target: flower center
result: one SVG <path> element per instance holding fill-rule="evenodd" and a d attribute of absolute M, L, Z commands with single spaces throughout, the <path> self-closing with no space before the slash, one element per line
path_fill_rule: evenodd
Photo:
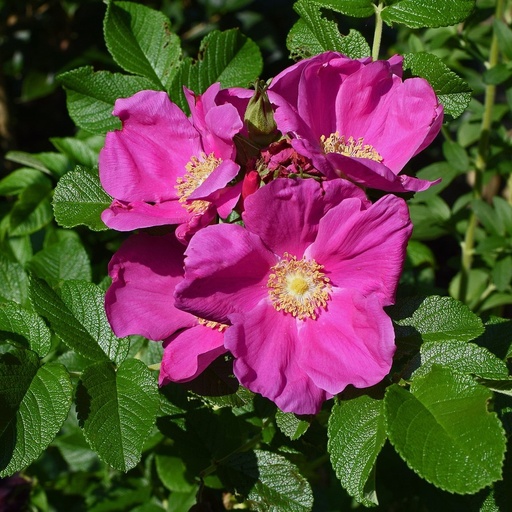
<path fill-rule="evenodd" d="M 200 159 L 193 155 L 190 161 L 185 165 L 186 171 L 183 177 L 178 177 L 176 183 L 175 188 L 179 196 L 179 201 L 185 209 L 190 212 L 199 214 L 205 212 L 211 202 L 204 200 L 195 200 L 189 201 L 189 197 L 223 161 L 215 157 L 213 153 L 207 155 L 201 152 Z"/>
<path fill-rule="evenodd" d="M 339 132 L 334 132 L 328 138 L 322 135 L 320 141 L 325 153 L 336 153 L 351 157 L 364 158 L 380 162 L 384 159 L 383 158 L 372 145 L 364 144 L 363 138 L 361 137 L 356 140 L 351 136 L 347 139 L 343 136 L 339 136 Z"/>
<path fill-rule="evenodd" d="M 301 320 L 308 318 L 316 319 L 319 308 L 325 308 L 328 301 L 331 288 L 330 279 L 322 272 L 323 266 L 312 260 L 298 259 L 285 252 L 282 258 L 271 270 L 267 284 L 269 296 L 275 309 L 289 313 Z"/>
<path fill-rule="evenodd" d="M 228 327 L 228 325 L 213 321 L 207 320 L 202 318 L 198 318 L 198 320 L 199 324 L 203 325 L 212 329 L 217 330 L 220 332 L 224 332 Z"/>

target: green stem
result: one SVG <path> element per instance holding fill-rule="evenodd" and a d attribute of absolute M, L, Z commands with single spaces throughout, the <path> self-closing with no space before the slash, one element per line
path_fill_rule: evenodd
<path fill-rule="evenodd" d="M 381 40 L 382 36 L 383 22 L 381 15 L 383 9 L 383 5 L 380 1 L 379 4 L 375 8 L 376 21 L 375 26 L 374 36 L 372 50 L 372 60 L 374 61 L 378 60 L 380 48 Z"/>
<path fill-rule="evenodd" d="M 494 85 L 487 85 L 485 89 L 484 112 L 482 120 L 480 136 L 475 164 L 475 180 L 473 188 L 473 195 L 474 199 L 480 199 L 482 196 L 483 184 L 483 176 L 487 167 L 489 148 L 490 135 L 492 124 L 493 107 L 495 102 L 496 88 Z M 475 234 L 478 220 L 473 210 L 469 219 L 468 226 L 462 246 L 461 276 L 459 288 L 459 300 L 467 302 L 467 297 L 469 281 L 469 276 L 473 261 Z M 493 33 L 488 64 L 488 69 L 491 69 L 499 63 L 499 51 L 497 35 Z M 495 19 L 501 19 L 503 15 L 504 0 L 497 0 L 495 14 Z"/>

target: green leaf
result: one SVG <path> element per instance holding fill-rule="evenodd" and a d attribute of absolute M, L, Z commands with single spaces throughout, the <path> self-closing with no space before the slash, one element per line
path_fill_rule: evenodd
<path fill-rule="evenodd" d="M 263 62 L 259 48 L 253 41 L 242 34 L 236 28 L 225 31 L 212 31 L 202 40 L 199 52 L 199 60 L 194 62 L 189 58 L 184 61 L 171 86 L 170 93 L 172 100 L 183 108 L 188 108 L 183 93 L 182 88 L 183 84 L 197 94 L 203 93 L 212 83 L 220 82 L 222 88 L 233 87 L 247 87 L 257 79 L 262 70 Z"/>
<path fill-rule="evenodd" d="M 20 195 L 18 200 L 14 205 L 10 213 L 9 232 L 11 236 L 21 236 L 34 233 L 49 223 L 53 218 L 50 200 L 52 189 L 51 183 L 47 178 L 45 180 L 31 185 L 24 189 Z"/>
<path fill-rule="evenodd" d="M 281 432 L 292 440 L 296 440 L 300 438 L 308 429 L 310 425 L 310 421 L 301 418 L 292 413 L 286 413 L 279 410 L 276 413 L 276 424 Z"/>
<path fill-rule="evenodd" d="M 443 142 L 443 153 L 449 165 L 459 172 L 468 172 L 470 164 L 468 155 L 465 149 L 461 145 L 454 141 L 447 140 Z"/>
<path fill-rule="evenodd" d="M 428 373 L 435 364 L 449 367 L 457 372 L 469 375 L 473 374 L 483 378 L 492 379 L 500 379 L 508 377 L 508 372 L 507 365 L 500 359 L 488 350 L 473 343 L 469 343 L 462 341 L 441 341 L 423 343 L 420 350 L 421 356 L 421 366 L 414 372 L 413 377 L 415 379 Z"/>
<path fill-rule="evenodd" d="M 54 362 L 40 366 L 38 357 L 30 351 L 16 350 L 12 352 L 0 355 L 0 395 L 2 399 L 2 413 L 0 417 L 0 444 L 3 448 L 0 452 L 0 477 L 8 476 L 23 469 L 35 460 L 51 442 L 66 419 L 72 401 L 72 387 L 68 373 L 61 364 Z"/>
<path fill-rule="evenodd" d="M 474 382 L 471 377 L 458 374 L 447 368 L 435 366 L 427 375 L 414 380 L 409 392 L 397 385 L 390 386 L 386 391 L 385 402 L 388 436 L 395 449 L 413 470 L 423 478 L 444 490 L 461 494 L 474 493 L 500 479 L 505 451 L 505 437 L 503 428 L 496 414 L 487 412 L 487 404 L 492 395 L 488 389 Z"/>
<path fill-rule="evenodd" d="M 436 93 L 440 103 L 443 105 L 445 112 L 455 118 L 461 115 L 469 105 L 471 99 L 472 91 L 465 81 L 452 71 L 435 55 L 424 52 L 413 54 L 408 54 L 404 56 L 404 69 L 410 69 L 413 75 L 424 78 L 429 81 Z"/>
<path fill-rule="evenodd" d="M 42 172 L 29 168 L 21 168 L 11 173 L 1 180 L 0 181 L 0 195 L 11 196 L 20 194 L 25 188 L 37 183 L 46 183 L 46 178 L 40 173 Z"/>
<path fill-rule="evenodd" d="M 187 468 L 184 461 L 179 457 L 173 455 L 161 453 L 157 453 L 155 457 L 155 463 L 158 476 L 166 488 L 174 492 L 181 492 L 186 493 L 191 491 L 195 486 L 194 480 L 189 477 L 187 479 Z"/>
<path fill-rule="evenodd" d="M 312 509 L 313 497 L 309 483 L 299 472 L 296 466 L 280 455 L 266 451 L 254 450 L 255 451 L 235 454 L 222 463 L 232 472 L 236 486 L 236 491 L 246 498 L 247 504 L 251 510 L 262 512 L 277 512 L 286 510 L 288 512 L 308 512 Z"/>
<path fill-rule="evenodd" d="M 475 6 L 475 0 L 430 0 L 426 2 L 422 0 L 401 0 L 383 9 L 381 15 L 383 20 L 389 25 L 396 23 L 401 23 L 411 28 L 436 27 L 444 27 L 454 25 L 463 21 L 470 15 Z"/>
<path fill-rule="evenodd" d="M 53 446 L 57 446 L 67 464 L 68 464 L 70 471 L 75 472 L 81 471 L 85 472 L 94 470 L 98 465 L 99 461 L 97 456 L 89 447 L 81 430 L 77 426 L 72 431 L 56 437 L 52 444 Z"/>
<path fill-rule="evenodd" d="M 23 165 L 42 172 L 46 174 L 58 177 L 62 176 L 70 168 L 70 162 L 66 155 L 55 152 L 45 152 L 34 154 L 18 151 L 11 151 L 6 154 L 6 159 L 19 163 Z"/>
<path fill-rule="evenodd" d="M 374 475 L 374 468 L 377 457 L 386 440 L 383 411 L 383 401 L 373 399 L 365 395 L 350 400 L 338 402 L 333 408 L 328 422 L 328 450 L 334 470 L 344 489 L 360 503 L 368 507 L 378 504 L 375 488 Z"/>
<path fill-rule="evenodd" d="M 410 206 L 410 213 L 414 228 L 413 233 L 413 238 L 419 240 L 428 240 L 438 238 L 448 232 L 446 226 L 451 217 L 451 212 L 449 207 L 443 199 L 437 196 L 433 196 L 424 201 L 418 198 L 418 202 L 411 201 Z"/>
<path fill-rule="evenodd" d="M 505 235 L 505 230 L 504 226 L 501 222 L 495 210 L 486 202 L 482 200 L 475 199 L 471 203 L 471 207 L 474 211 L 479 220 L 486 229 L 490 234 L 501 235 Z"/>
<path fill-rule="evenodd" d="M 31 271 L 51 284 L 54 285 L 63 280 L 81 279 L 87 281 L 91 281 L 91 269 L 88 255 L 83 246 L 78 240 L 69 238 L 48 247 L 36 253 L 29 263 L 28 266 Z"/>
<path fill-rule="evenodd" d="M 499 19 L 494 19 L 493 24 L 494 33 L 498 40 L 499 49 L 502 54 L 506 56 L 508 60 L 512 59 L 512 30 L 506 23 Z"/>
<path fill-rule="evenodd" d="M 327 51 L 338 51 L 352 58 L 361 58 L 369 56 L 371 52 L 370 48 L 364 37 L 356 30 L 350 29 L 348 35 L 342 35 L 336 23 L 323 17 L 321 9 L 326 7 L 337 12 L 342 12 L 346 8 L 355 8 L 355 3 L 362 4 L 368 2 L 352 2 L 352 6 L 344 2 L 332 2 L 300 0 L 294 4 L 294 8 L 301 17 L 292 28 L 287 38 L 287 46 L 290 51 L 292 58 L 306 58 Z"/>
<path fill-rule="evenodd" d="M 157 383 L 144 363 L 134 359 L 128 359 L 121 364 L 116 371 L 110 362 L 99 362 L 87 368 L 83 373 L 77 393 L 77 409 L 79 421 L 88 442 L 104 462 L 121 471 L 127 471 L 135 466 L 140 460 L 143 446 L 150 433 L 155 422 L 159 401 Z"/>
<path fill-rule="evenodd" d="M 512 75 L 512 68 L 509 63 L 505 64 L 503 63 L 499 63 L 484 72 L 483 77 L 483 82 L 487 85 L 498 85 L 503 83 L 507 81 Z"/>
<path fill-rule="evenodd" d="M 28 298 L 28 277 L 22 266 L 18 263 L 7 259 L 4 255 L 0 253 L 0 299 L 11 300 L 26 307 L 29 303 Z"/>
<path fill-rule="evenodd" d="M 59 75 L 58 79 L 63 85 L 66 91 L 68 113 L 77 126 L 92 133 L 103 134 L 108 131 L 121 128 L 121 121 L 112 115 L 115 102 L 118 98 L 127 98 L 142 90 L 155 89 L 155 84 L 143 77 L 131 76 L 105 71 L 94 72 L 92 67 L 86 66 Z"/>
<path fill-rule="evenodd" d="M 95 136 L 88 139 L 78 139 L 74 137 L 65 137 L 59 138 L 55 137 L 50 139 L 51 143 L 60 151 L 68 156 L 74 163 L 83 165 L 87 167 L 97 167 L 98 163 L 98 151 L 96 151 L 94 147 L 91 147 L 91 143 L 97 143 L 99 138 L 101 142 L 100 147 L 102 147 L 104 143 L 104 137 Z"/>
<path fill-rule="evenodd" d="M 130 2 L 116 2 L 110 1 L 108 6 L 104 22 L 104 34 L 107 47 L 116 62 L 127 71 L 147 78 L 156 84 L 159 89 L 168 90 L 181 60 L 181 49 L 179 37 L 171 32 L 169 19 L 162 13 L 145 6 Z"/>
<path fill-rule="evenodd" d="M 129 348 L 127 339 L 116 338 L 109 326 L 104 309 L 104 295 L 97 285 L 82 281 L 67 281 L 63 284 L 60 297 L 43 281 L 33 277 L 31 281 L 30 290 L 30 297 L 36 311 L 50 322 L 51 327 L 63 342 L 82 356 L 91 360 L 104 360 L 108 358 L 115 362 L 123 361 Z"/>
<path fill-rule="evenodd" d="M 499 223 L 503 225 L 507 234 L 512 235 L 512 206 L 504 199 L 496 195 L 493 199 L 493 203 Z"/>
<path fill-rule="evenodd" d="M 506 256 L 498 260 L 494 265 L 492 269 L 492 277 L 498 291 L 503 292 L 508 288 L 512 279 L 512 256 Z"/>
<path fill-rule="evenodd" d="M 29 348 L 41 357 L 45 357 L 49 352 L 51 348 L 51 334 L 48 328 L 42 319 L 37 315 L 25 309 L 15 302 L 10 301 L 6 302 L 0 302 L 0 330 L 21 336 L 27 340 Z"/>
<path fill-rule="evenodd" d="M 88 169 L 78 166 L 75 170 L 68 173 L 60 179 L 54 192 L 53 207 L 56 221 L 63 227 L 70 228 L 79 225 L 85 225 L 95 232 L 108 229 L 100 218 L 102 211 L 110 206 L 112 199 L 101 187 L 97 170 Z"/>
<path fill-rule="evenodd" d="M 430 296 L 425 298 L 403 300 L 398 302 L 397 306 L 391 309 L 391 316 L 397 325 L 396 330 L 397 339 L 421 342 L 436 342 L 457 341 L 466 342 L 475 338 L 484 332 L 483 324 L 480 318 L 471 312 L 469 308 L 462 303 L 450 297 Z"/>
<path fill-rule="evenodd" d="M 508 378 L 504 379 L 493 379 L 481 378 L 477 379 L 478 383 L 482 384 L 491 390 L 505 395 L 512 396 L 512 378 Z"/>

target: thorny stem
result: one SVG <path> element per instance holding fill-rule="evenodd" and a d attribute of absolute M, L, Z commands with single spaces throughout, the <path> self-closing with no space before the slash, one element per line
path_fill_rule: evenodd
<path fill-rule="evenodd" d="M 484 112 L 481 126 L 480 137 L 475 164 L 475 180 L 473 188 L 473 199 L 480 199 L 482 195 L 483 183 L 483 176 L 487 167 L 489 148 L 489 142 L 492 119 L 493 109 L 495 101 L 496 89 L 496 85 L 487 85 L 485 89 Z M 473 210 L 471 212 L 465 238 L 462 244 L 462 252 L 461 275 L 459 289 L 459 300 L 467 302 L 469 278 L 473 260 L 475 235 L 478 220 Z M 493 36 L 490 50 L 490 54 L 488 64 L 488 69 L 491 69 L 498 64 L 499 58 L 499 50 L 496 32 L 493 32 Z M 497 0 L 495 14 L 495 19 L 501 19 L 503 15 L 504 0 Z"/>
<path fill-rule="evenodd" d="M 378 60 L 380 48 L 381 40 L 382 36 L 383 22 L 381 15 L 383 9 L 383 5 L 381 1 L 375 8 L 376 21 L 375 26 L 374 36 L 372 50 L 372 60 L 374 61 Z"/>

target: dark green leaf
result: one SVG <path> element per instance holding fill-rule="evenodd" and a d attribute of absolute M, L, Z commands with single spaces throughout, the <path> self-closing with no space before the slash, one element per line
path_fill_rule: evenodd
<path fill-rule="evenodd" d="M 508 64 L 500 63 L 485 71 L 483 75 L 483 80 L 486 85 L 498 85 L 502 83 L 507 81 L 512 75 L 512 67 Z"/>
<path fill-rule="evenodd" d="M 501 478 L 502 466 L 505 450 L 505 436 L 503 428 L 496 414 L 488 412 L 487 404 L 491 397 L 491 392 L 474 381 L 471 377 L 458 374 L 447 368 L 435 366 L 427 375 L 414 380 L 410 393 L 396 384 L 388 388 L 385 398 L 388 436 L 396 450 L 412 469 L 423 478 L 444 490 L 461 494 L 474 493 Z"/>
<path fill-rule="evenodd" d="M 444 112 L 455 118 L 461 115 L 468 106 L 470 102 L 472 92 L 470 88 L 457 74 L 452 71 L 435 55 L 428 53 L 423 52 L 414 54 L 408 54 L 404 56 L 404 69 L 410 69 L 413 75 L 424 78 L 430 82 L 434 89 L 440 102 L 444 107 Z"/>
<path fill-rule="evenodd" d="M 443 153 L 449 165 L 459 172 L 468 172 L 470 163 L 468 155 L 465 149 L 461 145 L 454 141 L 448 140 L 443 142 Z"/>
<path fill-rule="evenodd" d="M 276 413 L 276 423 L 280 431 L 292 440 L 298 439 L 306 432 L 310 425 L 310 421 L 299 417 L 292 413 L 285 413 L 279 410 Z"/>
<path fill-rule="evenodd" d="M 262 512 L 277 512 L 286 510 L 288 512 L 308 512 L 312 509 L 313 501 L 313 495 L 309 484 L 299 472 L 296 466 L 280 455 L 265 451 L 256 450 L 234 455 L 223 463 L 236 475 L 236 490 L 245 497 L 251 510 Z"/>
<path fill-rule="evenodd" d="M 434 342 L 427 342 L 422 345 L 420 350 L 421 356 L 421 366 L 417 369 L 413 375 L 414 379 L 424 375 L 429 372 L 434 364 L 447 366 L 460 373 L 477 376 L 489 379 L 500 379 L 508 377 L 508 372 L 507 365 L 500 359 L 485 348 L 474 344 L 461 341 L 447 341 L 441 342 L 438 341 Z"/>
<path fill-rule="evenodd" d="M 76 170 L 68 173 L 60 179 L 55 190 L 53 201 L 53 207 L 56 220 L 63 227 L 70 228 L 79 225 L 85 225 L 96 232 L 107 229 L 100 216 L 102 211 L 110 206 L 112 199 L 101 187 L 97 170 L 93 170 L 78 166 Z"/>
<path fill-rule="evenodd" d="M 86 438 L 90 445 L 104 462 L 121 471 L 127 471 L 132 468 L 139 462 L 144 443 L 148 437 L 155 422 L 159 399 L 156 380 L 144 364 L 136 359 L 128 359 L 121 364 L 116 371 L 110 362 L 99 362 L 87 368 L 83 373 L 77 395 L 77 407 L 79 420 Z"/>
<path fill-rule="evenodd" d="M 369 45 L 364 38 L 358 31 L 351 29 L 347 35 L 341 35 L 336 22 L 323 18 L 321 8 L 326 7 L 340 13 L 346 8 L 355 8 L 355 1 L 350 5 L 346 3 L 299 0 L 294 4 L 294 8 L 301 17 L 291 30 L 287 39 L 287 46 L 293 58 L 306 58 L 327 51 L 338 51 L 352 58 L 360 58 L 369 56 L 371 52 Z M 356 2 L 360 4 L 369 2 Z M 372 12 L 374 7 L 370 7 Z M 363 8 L 360 12 L 365 12 Z M 371 13 L 363 16 L 371 15 Z"/>
<path fill-rule="evenodd" d="M 11 196 L 20 194 L 24 189 L 34 184 L 39 183 L 44 184 L 48 180 L 37 170 L 29 168 L 21 168 L 11 173 L 1 180 L 0 181 L 0 195 Z"/>
<path fill-rule="evenodd" d="M 44 182 L 34 183 L 23 190 L 13 207 L 10 214 L 10 221 L 9 232 L 11 236 L 20 236 L 34 233 L 49 223 L 53 218 L 50 200 L 52 188 L 50 180 L 46 179 Z"/>
<path fill-rule="evenodd" d="M 104 309 L 104 294 L 96 285 L 82 281 L 64 281 L 60 297 L 43 281 L 34 277 L 31 281 L 30 294 L 32 302 L 37 312 L 48 320 L 52 328 L 63 342 L 82 356 L 91 360 L 104 360 L 108 358 L 117 363 L 125 359 L 129 347 L 126 339 L 119 339 L 113 334 L 107 321 Z"/>
<path fill-rule="evenodd" d="M 108 6 L 104 23 L 104 31 L 107 48 L 117 63 L 127 71 L 147 78 L 156 84 L 156 88 L 168 90 L 181 61 L 181 49 L 179 37 L 171 32 L 169 19 L 162 13 L 145 6 L 131 2 L 118 2 L 110 1 Z"/>
<path fill-rule="evenodd" d="M 7 476 L 23 469 L 35 460 L 51 442 L 67 417 L 72 398 L 72 386 L 67 372 L 61 364 L 53 362 L 40 366 L 38 357 L 30 351 L 16 350 L 12 352 L 0 355 L 0 395 L 2 403 L 2 413 L 0 417 L 0 473 L 1 477 Z"/>
<path fill-rule="evenodd" d="M 118 118 L 112 115 L 116 99 L 129 97 L 142 90 L 156 89 L 155 84 L 143 77 L 127 76 L 120 73 L 111 73 L 107 71 L 94 72 L 92 67 L 86 66 L 59 75 L 59 80 L 63 85 L 67 94 L 67 105 L 69 114 L 76 125 L 92 133 L 104 134 L 108 131 L 121 128 L 121 123 Z"/>
<path fill-rule="evenodd" d="M 0 253 L 0 298 L 13 301 L 24 306 L 28 306 L 28 277 L 22 266 L 18 263 L 7 259 L 4 255 Z"/>
<path fill-rule="evenodd" d="M 69 238 L 48 247 L 36 253 L 29 263 L 29 269 L 37 275 L 53 285 L 57 284 L 60 280 L 83 279 L 81 280 L 91 281 L 91 269 L 88 255 L 83 246 L 78 240 Z"/>
<path fill-rule="evenodd" d="M 475 0 L 430 0 L 427 2 L 420 0 L 401 0 L 383 9 L 381 16 L 384 21 L 389 25 L 396 23 L 401 23 L 411 28 L 434 27 L 443 27 L 453 25 L 465 20 L 471 13 L 475 6 Z"/>
<path fill-rule="evenodd" d="M 430 296 L 423 299 L 408 299 L 400 301 L 392 310 L 391 315 L 397 325 L 397 338 L 411 338 L 420 340 L 424 342 L 458 341 L 466 342 L 472 340 L 484 332 L 484 328 L 481 319 L 471 312 L 467 306 L 450 297 Z"/>
<path fill-rule="evenodd" d="M 341 401 L 333 407 L 328 426 L 328 449 L 333 467 L 337 476 L 348 493 L 365 506 L 372 506 L 378 504 L 373 475 L 376 459 L 386 440 L 382 400 L 375 400 L 365 395 L 350 400 Z"/>
<path fill-rule="evenodd" d="M 492 269 L 492 277 L 498 291 L 503 292 L 508 288 L 512 279 L 512 256 L 506 256 L 498 260 L 494 265 Z"/>
<path fill-rule="evenodd" d="M 28 343 L 27 347 L 38 354 L 41 358 L 46 356 L 49 352 L 51 347 L 51 335 L 49 329 L 41 318 L 37 315 L 25 309 L 15 302 L 9 301 L 7 302 L 0 302 L 0 331 L 3 331 L 19 335 L 26 339 Z"/>
<path fill-rule="evenodd" d="M 230 87 L 247 87 L 257 79 L 262 70 L 263 63 L 259 47 L 250 39 L 243 35 L 236 28 L 222 32 L 218 31 L 210 32 L 201 42 L 198 62 L 194 62 L 190 59 L 185 60 L 174 80 L 171 87 L 171 99 L 183 108 L 187 109 L 182 90 L 183 84 L 197 94 L 203 93 L 212 83 L 219 82 L 223 88 Z"/>

